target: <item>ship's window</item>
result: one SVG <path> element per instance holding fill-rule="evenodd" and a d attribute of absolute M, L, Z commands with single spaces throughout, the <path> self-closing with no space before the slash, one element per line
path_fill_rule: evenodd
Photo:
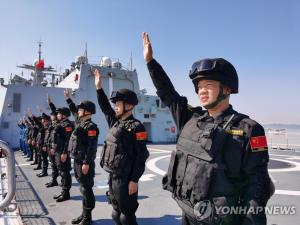
<path fill-rule="evenodd" d="M 2 122 L 2 128 L 4 129 L 8 129 L 9 127 L 9 122 Z"/>
<path fill-rule="evenodd" d="M 20 112 L 21 110 L 21 94 L 19 93 L 14 93 L 13 96 L 13 112 Z"/>
<path fill-rule="evenodd" d="M 158 98 L 156 101 L 156 106 L 159 107 L 160 100 Z"/>
<path fill-rule="evenodd" d="M 156 118 L 156 114 L 151 114 L 151 118 Z"/>
<path fill-rule="evenodd" d="M 149 118 L 149 114 L 144 114 L 144 118 Z"/>

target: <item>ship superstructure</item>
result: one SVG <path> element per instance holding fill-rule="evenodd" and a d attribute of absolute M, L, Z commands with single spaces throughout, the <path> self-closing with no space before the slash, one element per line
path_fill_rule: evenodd
<path fill-rule="evenodd" d="M 94 77 L 92 70 L 95 68 L 99 69 L 103 78 L 102 82 L 105 93 L 110 96 L 111 92 L 123 88 L 127 88 L 133 90 L 137 93 L 139 100 L 139 105 L 135 108 L 134 115 L 138 119 L 143 123 L 148 133 L 148 138 L 150 142 L 174 142 L 177 135 L 175 124 L 169 110 L 160 100 L 157 96 L 147 95 L 145 89 L 141 90 L 138 81 L 138 75 L 135 69 L 125 69 L 118 60 L 113 60 L 108 57 L 101 57 L 99 64 L 89 64 L 86 50 L 84 56 L 76 57 L 75 62 L 72 62 L 70 68 L 66 69 L 63 74 L 59 74 L 53 67 L 45 65 L 45 60 L 42 58 L 41 51 L 42 42 L 39 42 L 38 58 L 32 65 L 26 64 L 17 67 L 32 71 L 31 72 L 32 79 L 26 79 L 21 76 L 16 75 L 9 80 L 8 84 L 5 84 L 3 79 L 0 79 L 0 95 L 2 99 L 3 105 L 0 105 L 0 139 L 7 141 L 11 147 L 18 147 L 18 135 L 19 129 L 17 125 L 18 120 L 24 116 L 25 111 L 29 108 L 36 114 L 39 114 L 37 107 L 38 106 L 44 109 L 46 113 L 50 112 L 46 99 L 47 93 L 51 96 L 56 106 L 67 106 L 63 94 L 64 89 L 71 89 L 74 102 L 78 103 L 82 100 L 87 99 L 97 103 L 96 93 L 94 83 Z M 97 106 L 97 113 L 93 118 L 100 128 L 99 144 L 103 143 L 108 127 L 104 116 Z"/>

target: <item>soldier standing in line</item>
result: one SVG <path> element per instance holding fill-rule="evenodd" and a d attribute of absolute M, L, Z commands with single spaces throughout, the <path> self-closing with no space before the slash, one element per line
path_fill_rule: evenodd
<path fill-rule="evenodd" d="M 51 100 L 50 96 L 47 96 L 47 101 L 49 106 L 51 110 L 50 119 L 51 117 L 51 123 L 48 129 L 45 134 L 45 138 L 44 147 L 48 154 L 51 165 L 52 172 L 51 177 L 52 177 L 51 181 L 46 183 L 45 185 L 47 188 L 51 187 L 58 186 L 57 178 L 59 175 L 59 173 L 55 158 L 55 151 L 52 147 L 53 141 L 52 137 L 55 135 L 53 133 L 57 124 L 57 120 L 56 109 L 54 105 Z"/>
<path fill-rule="evenodd" d="M 66 100 L 70 110 L 75 118 L 75 128 L 71 136 L 69 144 L 69 151 L 70 155 L 74 160 L 74 169 L 75 177 L 80 185 L 80 191 L 83 197 L 82 206 L 82 213 L 76 218 L 72 220 L 72 224 L 88 225 L 92 224 L 92 211 L 95 206 L 95 197 L 93 191 L 95 171 L 95 161 L 98 143 L 99 130 L 96 124 L 92 120 L 92 115 L 96 113 L 96 108 L 94 103 L 88 100 L 82 101 L 77 107 L 73 101 L 72 102 L 71 96 L 68 90 L 65 90 L 64 93 Z"/>
<path fill-rule="evenodd" d="M 48 165 L 48 155 L 46 149 L 42 146 L 44 146 L 45 133 L 49 126 L 50 117 L 44 113 L 43 113 L 41 109 L 39 110 L 42 114 L 42 116 L 38 117 L 36 117 L 30 112 L 32 118 L 37 126 L 38 126 L 39 130 L 36 141 L 36 145 L 38 157 L 38 166 L 41 167 L 42 167 L 42 172 L 36 175 L 39 177 L 43 177 L 48 176 L 48 171 L 47 173 Z"/>
<path fill-rule="evenodd" d="M 141 122 L 134 118 L 132 113 L 134 108 L 138 103 L 137 95 L 133 91 L 126 89 L 121 89 L 112 93 L 110 100 L 115 104 L 115 109 L 112 108 L 106 95 L 102 87 L 101 76 L 100 71 L 96 70 L 94 71 L 95 79 L 95 84 L 97 92 L 98 103 L 107 120 L 110 129 L 105 140 L 100 161 L 100 166 L 109 173 L 109 192 L 107 192 L 108 198 L 113 207 L 112 217 L 116 225 L 136 225 L 137 223 L 135 213 L 138 207 L 138 183 L 140 178 L 144 172 L 145 168 L 145 163 L 149 155 L 149 153 L 146 146 L 147 134 L 144 127 Z"/>
<path fill-rule="evenodd" d="M 27 127 L 26 137 L 26 141 L 28 146 L 29 154 L 29 159 L 26 161 L 33 161 L 33 150 L 31 144 L 32 140 L 31 142 L 31 136 L 33 131 L 33 127 L 31 123 L 28 119 L 25 119 Z M 30 164 L 33 165 L 33 163 Z"/>
<path fill-rule="evenodd" d="M 25 125 L 23 121 L 21 120 L 23 119 L 20 119 L 17 124 L 19 128 L 19 144 L 20 150 L 21 150 L 23 154 L 21 155 L 26 156 L 27 154 L 24 144 L 25 127 Z"/>
<path fill-rule="evenodd" d="M 33 119 L 29 116 L 28 119 L 32 125 L 32 130 L 30 136 L 30 143 L 32 155 L 33 156 L 30 156 L 34 158 L 34 162 L 30 164 L 33 165 L 37 165 L 37 167 L 32 170 L 38 170 L 43 169 L 40 167 L 42 166 L 38 164 L 38 155 L 37 151 L 36 140 L 38 133 L 39 129 L 37 125 L 35 123 Z M 26 113 L 29 114 L 29 113 L 30 112 Z"/>
<path fill-rule="evenodd" d="M 28 155 L 27 153 L 27 158 L 29 158 L 25 161 L 33 161 L 32 157 L 31 156 L 32 153 L 31 152 L 30 145 L 28 144 L 30 132 L 31 132 L 31 126 L 29 121 L 25 119 L 25 118 L 24 116 L 25 127 L 26 125 L 26 130 L 24 135 L 24 139 L 25 145 L 27 149 Z"/>
<path fill-rule="evenodd" d="M 23 140 L 24 146 L 26 153 L 25 158 L 27 158 L 26 161 L 29 161 L 30 155 L 29 146 L 28 148 L 27 140 L 28 124 L 25 118 L 25 116 L 22 120 L 24 125 L 24 129 Z"/>
<path fill-rule="evenodd" d="M 71 169 L 71 160 L 70 156 L 68 152 L 68 146 L 70 137 L 74 128 L 74 124 L 67 118 L 70 116 L 70 111 L 66 106 L 61 108 L 57 108 L 56 110 L 58 123 L 55 127 L 52 133 L 52 137 L 51 138 L 53 142 L 50 151 L 55 152 L 55 156 L 56 164 L 58 167 L 59 171 L 62 181 L 62 191 L 58 194 L 53 197 L 58 202 L 66 201 L 70 199 L 70 191 L 72 184 L 72 178 L 70 173 Z M 54 104 L 53 105 L 55 108 Z"/>
<path fill-rule="evenodd" d="M 195 62 L 192 66 L 189 76 L 192 81 L 201 104 L 206 110 L 199 107 L 194 108 L 188 105 L 187 98 L 179 95 L 164 70 L 153 57 L 152 47 L 148 35 L 143 32 L 144 57 L 148 67 L 151 78 L 157 90 L 157 94 L 170 109 L 180 133 L 176 148 L 172 154 L 168 171 L 163 180 L 163 188 L 171 192 L 173 197 L 183 211 L 182 225 L 199 225 L 203 224 L 214 225 L 266 225 L 266 216 L 264 210 L 257 209 L 264 209 L 273 191 L 272 184 L 267 170 L 269 158 L 267 141 L 263 127 L 248 116 L 237 112 L 229 103 L 230 94 L 238 94 L 238 75 L 233 65 L 223 58 L 203 59 Z M 224 207 L 235 207 L 240 213 L 222 214 L 222 210 L 216 210 Z M 243 213 L 242 208 L 248 209 Z"/>

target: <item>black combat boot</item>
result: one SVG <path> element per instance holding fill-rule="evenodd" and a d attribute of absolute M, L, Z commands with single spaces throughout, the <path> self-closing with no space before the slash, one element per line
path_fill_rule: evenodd
<path fill-rule="evenodd" d="M 52 180 L 52 181 L 46 184 L 47 189 L 48 188 L 51 187 L 58 186 L 57 180 Z"/>
<path fill-rule="evenodd" d="M 39 177 L 43 177 L 48 176 L 48 175 L 47 171 L 43 171 L 40 173 L 36 175 Z"/>
<path fill-rule="evenodd" d="M 62 202 L 70 199 L 70 195 L 69 191 L 63 191 L 61 195 L 56 199 L 56 202 Z"/>
<path fill-rule="evenodd" d="M 35 165 L 39 164 L 35 161 L 30 164 L 31 165 Z M 31 162 L 33 160 L 32 158 Z"/>
<path fill-rule="evenodd" d="M 64 193 L 62 192 L 53 196 L 53 199 L 57 199 Z"/>
<path fill-rule="evenodd" d="M 82 214 L 78 217 L 72 220 L 71 223 L 74 224 L 78 224 L 83 220 L 84 216 L 83 214 L 85 213 L 83 211 Z"/>
<path fill-rule="evenodd" d="M 32 170 L 38 170 L 42 169 L 42 168 L 39 164 L 37 167 Z"/>
<path fill-rule="evenodd" d="M 83 219 L 81 221 L 80 225 L 92 225 L 92 216 L 91 212 L 93 211 L 89 210 L 85 210 L 84 208 L 83 215 Z"/>

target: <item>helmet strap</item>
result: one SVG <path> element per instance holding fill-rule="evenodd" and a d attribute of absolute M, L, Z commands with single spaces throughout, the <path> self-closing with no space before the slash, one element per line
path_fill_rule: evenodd
<path fill-rule="evenodd" d="M 128 109 L 130 110 L 126 109 L 125 105 L 125 101 L 122 101 L 123 106 L 123 110 L 122 114 L 118 116 L 118 119 L 122 118 L 125 114 L 131 111 L 133 109 Z"/>
<path fill-rule="evenodd" d="M 83 120 L 88 116 L 92 114 L 88 112 L 87 114 L 87 112 L 84 108 L 83 114 L 80 118 L 79 116 L 80 120 Z"/>
<path fill-rule="evenodd" d="M 225 94 L 224 91 L 224 86 L 221 84 L 220 83 L 219 93 L 216 100 L 210 104 L 209 104 L 205 106 L 204 107 L 204 108 L 209 109 L 211 109 L 215 107 L 221 102 L 229 96 L 229 94 Z"/>

